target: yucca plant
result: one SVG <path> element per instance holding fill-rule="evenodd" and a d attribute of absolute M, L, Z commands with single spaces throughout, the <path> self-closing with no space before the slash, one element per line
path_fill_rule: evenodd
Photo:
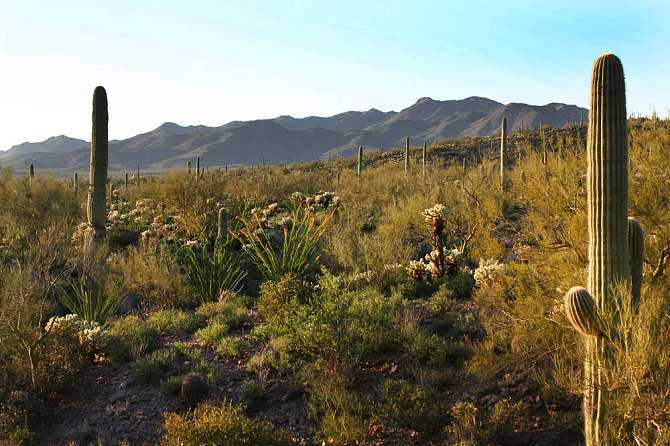
<path fill-rule="evenodd" d="M 186 255 L 187 274 L 186 279 L 191 290 L 202 304 L 217 301 L 222 291 L 226 291 L 235 293 L 241 291 L 246 274 L 241 268 L 230 248 L 230 243 L 216 246 L 210 255 L 207 243 L 203 243 L 201 248 L 187 250 Z"/>
<path fill-rule="evenodd" d="M 70 313 L 75 314 L 87 322 L 96 322 L 102 326 L 106 325 L 116 313 L 118 306 L 118 299 L 116 295 L 108 293 L 105 289 L 91 280 L 85 278 L 81 278 L 75 281 L 71 281 L 68 285 L 58 288 L 59 301 Z"/>
<path fill-rule="evenodd" d="M 318 216 L 304 206 L 299 206 L 290 211 L 290 217 L 284 218 L 280 227 L 281 235 L 280 240 L 275 240 L 270 230 L 262 225 L 259 217 L 253 215 L 247 219 L 243 220 L 243 226 L 238 237 L 251 261 L 258 269 L 266 280 L 276 281 L 288 273 L 293 273 L 303 278 L 309 273 L 318 258 L 319 243 L 333 218 L 334 210 L 328 212 L 322 216 Z"/>

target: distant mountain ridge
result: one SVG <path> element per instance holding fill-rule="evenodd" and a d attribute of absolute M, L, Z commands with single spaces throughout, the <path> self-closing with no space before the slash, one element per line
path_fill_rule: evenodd
<path fill-rule="evenodd" d="M 140 164 L 144 169 L 163 170 L 184 166 L 187 161 L 199 156 L 203 164 L 211 166 L 259 164 L 262 160 L 269 164 L 304 161 L 351 153 L 360 145 L 376 148 L 398 147 L 407 136 L 417 145 L 427 141 L 491 135 L 498 132 L 503 115 L 507 117 L 510 132 L 522 128 L 536 128 L 541 124 L 557 127 L 588 118 L 588 110 L 572 105 L 555 103 L 539 106 L 517 103 L 502 104 L 486 98 L 473 96 L 460 100 L 441 101 L 424 97 L 399 112 L 384 112 L 373 108 L 366 111 L 350 111 L 327 117 L 312 116 L 301 118 L 282 116 L 273 119 L 246 121 L 233 121 L 221 126 L 213 127 L 198 125 L 185 127 L 168 121 L 153 130 L 122 140 L 110 140 L 109 162 L 111 170 L 130 170 Z M 89 142 L 61 135 L 41 142 L 19 144 L 0 154 L 0 165 L 17 170 L 24 169 L 33 162 L 41 169 L 62 171 L 86 169 L 89 156 Z"/>

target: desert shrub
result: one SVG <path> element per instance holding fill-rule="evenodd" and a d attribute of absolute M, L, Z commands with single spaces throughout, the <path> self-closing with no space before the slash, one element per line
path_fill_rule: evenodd
<path fill-rule="evenodd" d="M 195 337 L 200 344 L 210 346 L 215 346 L 229 333 L 230 327 L 224 322 L 218 321 L 211 323 L 195 332 Z"/>
<path fill-rule="evenodd" d="M 166 390 L 171 392 L 173 389 L 174 381 L 173 377 L 180 377 L 191 372 L 196 372 L 209 384 L 215 383 L 217 377 L 216 372 L 204 356 L 200 350 L 191 348 L 187 345 L 183 343 L 175 343 L 175 344 L 152 353 L 139 359 L 134 365 L 134 374 L 138 380 L 156 385 L 160 385 Z"/>
<path fill-rule="evenodd" d="M 173 309 L 167 310 L 160 310 L 151 314 L 147 320 L 150 326 L 162 333 L 185 333 L 192 332 L 203 325 L 204 318 L 192 312 Z"/>
<path fill-rule="evenodd" d="M 158 331 L 147 322 L 135 316 L 131 315 L 114 321 L 110 327 L 110 331 L 113 341 L 108 344 L 107 351 L 113 361 L 119 362 L 139 358 L 147 352 L 151 351 L 156 347 L 158 335 Z"/>
<path fill-rule="evenodd" d="M 317 422 L 320 435 L 324 441 L 337 444 L 343 444 L 354 443 L 364 438 L 367 429 L 369 414 L 366 409 L 369 405 L 352 386 L 352 380 L 347 376 L 337 371 L 328 369 L 323 362 L 319 361 L 302 369 L 299 374 L 301 381 L 306 383 L 309 416 Z"/>
<path fill-rule="evenodd" d="M 218 322 L 226 325 L 232 330 L 240 328 L 248 319 L 248 312 L 244 305 L 244 300 L 240 298 L 230 299 L 230 300 L 211 303 L 206 304 L 201 306 L 196 309 L 196 314 L 207 318 L 209 322 Z"/>
<path fill-rule="evenodd" d="M 291 445 L 291 439 L 289 434 L 267 422 L 254 421 L 243 414 L 241 409 L 229 403 L 224 403 L 220 406 L 201 405 L 192 412 L 185 415 L 170 413 L 165 416 L 164 433 L 160 444 L 164 446 L 197 446 L 205 444 L 214 444 L 222 446 L 250 446 L 263 445 L 272 446 Z"/>
<path fill-rule="evenodd" d="M 109 272 L 120 280 L 127 292 L 142 296 L 143 300 L 154 306 L 162 308 L 175 308 L 194 307 L 195 303 L 188 293 L 183 274 L 176 262 L 167 249 L 152 249 L 148 246 L 132 247 L 122 252 L 112 254 L 107 261 Z"/>
<path fill-rule="evenodd" d="M 260 410 L 266 399 L 263 387 L 261 384 L 253 380 L 246 380 L 241 383 L 239 391 L 239 404 L 247 415 L 252 415 Z"/>
<path fill-rule="evenodd" d="M 231 337 L 222 337 L 218 342 L 215 347 L 216 353 L 221 356 L 233 359 L 239 358 L 241 354 L 244 343 L 243 338 Z"/>
<path fill-rule="evenodd" d="M 445 411 L 435 389 L 425 387 L 402 380 L 387 379 L 382 383 L 380 392 L 381 404 L 380 411 L 382 415 L 394 421 L 397 425 L 418 431 L 424 434 L 436 434 L 445 421 Z"/>
<path fill-rule="evenodd" d="M 311 286 L 297 275 L 292 272 L 281 277 L 277 280 L 264 282 L 261 286 L 260 297 L 258 303 L 258 311 L 265 317 L 269 319 L 279 317 L 293 306 L 301 304 L 305 304 L 309 301 L 312 291 Z"/>

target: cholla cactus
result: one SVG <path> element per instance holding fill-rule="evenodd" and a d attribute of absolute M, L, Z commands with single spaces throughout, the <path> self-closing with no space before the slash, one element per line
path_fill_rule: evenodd
<path fill-rule="evenodd" d="M 479 288 L 483 288 L 493 286 L 496 282 L 505 265 L 494 259 L 490 259 L 486 260 L 480 259 L 478 268 L 474 272 L 475 285 Z"/>
<path fill-rule="evenodd" d="M 463 257 L 463 253 L 459 248 L 455 248 L 448 250 L 444 247 L 444 252 L 445 266 L 448 272 L 454 272 L 458 267 L 462 261 Z"/>
<path fill-rule="evenodd" d="M 433 277 L 441 277 L 444 273 L 444 251 L 443 242 L 444 218 L 447 214 L 447 210 L 445 206 L 441 204 L 437 204 L 432 207 L 424 210 L 422 213 L 425 221 L 430 227 L 431 244 L 436 257 L 430 263 L 434 265 L 431 268 L 431 272 L 437 274 Z"/>
<path fill-rule="evenodd" d="M 416 261 L 410 261 L 407 270 L 409 277 L 417 281 L 422 280 L 429 277 L 429 273 L 427 269 L 427 265 L 421 260 Z"/>

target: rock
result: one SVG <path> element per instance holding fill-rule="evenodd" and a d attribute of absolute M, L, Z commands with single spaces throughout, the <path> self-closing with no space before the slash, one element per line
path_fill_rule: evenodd
<path fill-rule="evenodd" d="M 117 315 L 122 316 L 128 315 L 137 312 L 139 309 L 141 301 L 141 297 L 136 294 L 127 294 L 120 299 L 117 310 Z"/>
<path fill-rule="evenodd" d="M 180 397 L 185 405 L 190 408 L 194 407 L 208 396 L 209 390 L 207 385 L 200 375 L 196 373 L 192 373 L 183 377 L 181 382 Z"/>

